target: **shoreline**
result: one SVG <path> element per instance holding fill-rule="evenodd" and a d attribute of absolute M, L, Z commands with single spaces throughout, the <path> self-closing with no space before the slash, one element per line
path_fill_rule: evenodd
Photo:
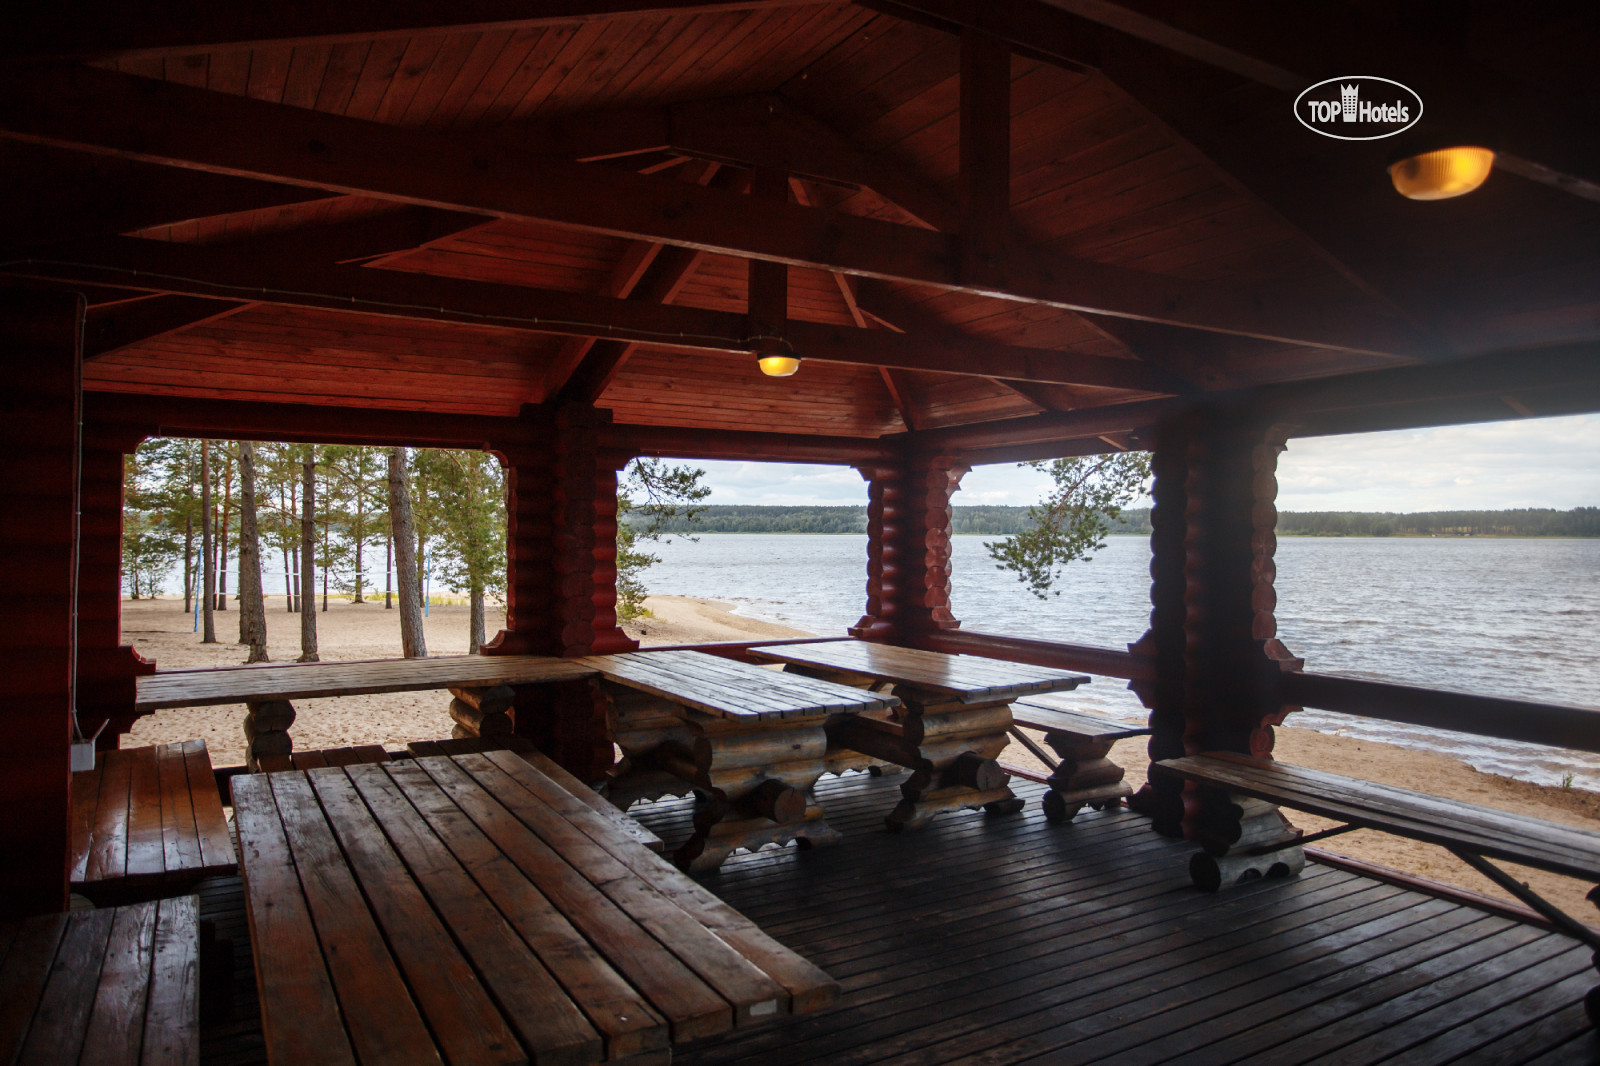
<path fill-rule="evenodd" d="M 1600 793 L 1541 785 L 1478 771 L 1450 756 L 1286 725 L 1276 727 L 1277 755 L 1282 761 L 1592 829 L 1600 829 Z M 300 750 L 373 743 L 401 749 L 407 742 L 449 736 L 448 693 L 426 691 L 297 701 L 297 720 L 291 731 Z M 241 665 L 245 649 L 231 642 L 238 628 L 234 610 L 215 614 L 218 644 L 201 645 L 177 597 L 123 602 L 123 639 L 164 669 Z M 651 596 L 645 603 L 655 614 L 623 628 L 644 647 L 811 636 L 807 631 L 737 614 L 733 603 L 699 597 Z M 1510 897 L 1442 849 L 1367 829 L 1336 838 L 1329 850 L 1502 898 Z M 380 598 L 360 605 L 334 600 L 327 612 L 318 611 L 319 647 L 324 661 L 395 657 L 399 652 L 398 612 L 384 608 Z M 216 766 L 238 765 L 243 759 L 243 705 L 168 710 L 140 719 L 126 739 L 127 747 L 204 737 Z M 468 607 L 435 604 L 424 624 L 429 650 L 433 655 L 466 653 Z M 1592 905 L 1583 898 L 1590 887 L 1570 878 L 1507 866 L 1574 916 L 1592 917 Z M 298 653 L 298 615 L 268 610 L 269 653 L 274 662 L 292 661 Z M 1118 743 L 1111 753 L 1136 789 L 1143 783 L 1148 760 L 1144 737 Z M 1334 823 L 1299 812 L 1286 812 L 1293 823 L 1310 834 Z M 1015 743 L 1003 755 L 1007 761 L 1038 767 L 1038 761 Z M 502 625 L 504 612 L 491 606 L 485 626 L 491 635 Z"/>

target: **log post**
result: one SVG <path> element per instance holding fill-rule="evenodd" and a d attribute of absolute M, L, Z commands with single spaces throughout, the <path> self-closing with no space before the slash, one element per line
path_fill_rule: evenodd
<path fill-rule="evenodd" d="M 950 610 L 951 499 L 970 466 L 950 456 L 919 456 L 900 461 L 858 467 L 869 486 L 868 517 L 868 572 L 866 613 L 849 632 L 860 639 L 891 643 L 908 643 L 916 635 L 960 626 Z"/>
<path fill-rule="evenodd" d="M 452 732 L 453 739 L 477 736 L 510 736 L 514 731 L 511 712 L 516 699 L 516 691 L 509 685 L 499 685 L 489 688 L 450 688 L 453 698 L 449 707 L 450 716 L 456 724 Z"/>
<path fill-rule="evenodd" d="M 154 673 L 157 664 L 144 658 L 129 645 L 122 644 L 120 621 L 125 457 L 156 429 L 152 426 L 95 422 L 85 424 L 83 436 L 78 597 L 77 705 L 82 728 L 90 734 L 107 722 L 96 743 L 100 750 L 114 750 L 121 734 L 128 732 L 139 715 L 135 708 L 137 678 Z"/>
<path fill-rule="evenodd" d="M 1276 638 L 1274 582 L 1276 463 L 1286 441 L 1286 428 L 1265 423 L 1250 410 L 1194 409 L 1160 432 L 1157 452 L 1151 633 L 1139 644 L 1157 658 L 1160 681 L 1135 688 L 1152 709 L 1151 757 L 1158 759 L 1210 751 L 1234 751 L 1269 759 L 1273 745 L 1273 726 L 1296 708 L 1283 704 L 1280 676 L 1303 665 Z M 1298 872 L 1303 865 L 1293 829 L 1273 805 L 1239 801 L 1217 790 L 1198 790 L 1156 773 L 1134 806 L 1151 814 L 1158 830 L 1202 841 L 1207 847 L 1190 868 L 1198 885 L 1213 889 L 1255 876 Z M 1170 504 L 1183 503 L 1181 542 Z"/>
<path fill-rule="evenodd" d="M 6 384 L 0 391 L 0 482 L 6 489 L 0 510 L 0 609 L 8 621 L 7 639 L 12 668 L 0 697 L 0 856 L 0 919 L 66 909 L 71 805 L 70 744 L 74 700 L 81 401 L 80 366 L 85 307 L 81 294 L 11 288 L 0 292 L 0 356 L 8 370 Z"/>
<path fill-rule="evenodd" d="M 601 449 L 600 436 L 611 415 L 586 404 L 564 403 L 558 408 L 527 408 L 521 418 L 531 438 L 509 448 L 490 445 L 506 467 L 508 499 L 508 575 L 506 628 L 482 649 L 483 654 L 538 654 L 572 656 L 633 650 L 638 646 L 617 625 L 615 613 L 617 471 L 633 456 Z M 606 723 L 606 700 L 596 684 L 583 681 L 518 687 L 513 729 L 584 781 L 601 780 L 612 765 L 612 747 Z"/>

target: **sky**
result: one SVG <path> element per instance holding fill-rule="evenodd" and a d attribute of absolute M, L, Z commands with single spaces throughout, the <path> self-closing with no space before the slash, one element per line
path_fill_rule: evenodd
<path fill-rule="evenodd" d="M 1569 508 L 1600 505 L 1600 415 L 1580 416 L 1293 440 L 1279 462 L 1279 511 L 1415 511 L 1533 507 Z M 706 461 L 693 464 L 705 468 L 712 504 L 817 505 L 860 505 L 866 502 L 866 484 L 852 467 Z M 1046 475 L 1010 464 L 974 468 L 964 479 L 955 504 L 1027 505 L 1036 502 L 1049 482 Z"/>

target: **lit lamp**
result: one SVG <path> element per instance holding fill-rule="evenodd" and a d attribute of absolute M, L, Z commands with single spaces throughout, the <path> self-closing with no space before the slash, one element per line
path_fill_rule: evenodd
<path fill-rule="evenodd" d="M 1423 152 L 1400 160 L 1389 166 L 1388 170 L 1395 189 L 1402 195 L 1413 200 L 1438 200 L 1456 197 L 1472 192 L 1484 183 L 1493 167 L 1494 152 L 1482 147 L 1458 146 Z"/>
<path fill-rule="evenodd" d="M 758 357 L 758 365 L 764 375 L 781 378 L 791 376 L 797 372 L 801 360 L 784 339 L 776 337 L 757 337 L 758 346 L 755 350 Z"/>

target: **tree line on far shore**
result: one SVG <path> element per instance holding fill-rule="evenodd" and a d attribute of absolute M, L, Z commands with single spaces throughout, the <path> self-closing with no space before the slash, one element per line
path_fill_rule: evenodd
<path fill-rule="evenodd" d="M 1281 536 L 1505 536 L 1532 537 L 1600 537 L 1600 508 L 1587 507 L 1568 510 L 1530 509 L 1409 513 L 1339 512 L 1279 512 L 1277 529 Z M 705 507 L 695 531 L 708 533 L 865 534 L 868 526 L 865 506 L 716 505 Z M 1022 506 L 977 505 L 953 507 L 954 534 L 1015 535 L 1029 528 L 1031 508 Z M 1150 535 L 1150 508 L 1128 508 L 1108 523 L 1110 535 Z M 667 533 L 688 532 L 687 524 L 668 522 Z"/>

